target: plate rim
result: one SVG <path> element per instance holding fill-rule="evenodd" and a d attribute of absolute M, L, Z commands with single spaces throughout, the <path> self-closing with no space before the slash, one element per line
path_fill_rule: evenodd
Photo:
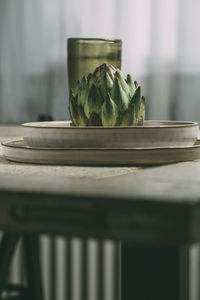
<path fill-rule="evenodd" d="M 166 123 L 166 125 L 152 126 L 49 126 L 51 127 L 45 126 L 39 126 L 39 124 L 50 123 L 67 123 L 71 124 L 71 121 L 53 121 L 33 122 L 23 123 L 19 125 L 24 128 L 39 129 L 43 129 L 47 130 L 51 129 L 62 130 L 60 129 L 71 130 L 69 129 L 75 130 L 79 129 L 84 130 L 90 130 L 94 129 L 99 130 L 106 130 L 108 129 L 113 130 L 126 129 L 130 130 L 130 129 L 134 130 L 141 129 L 159 129 L 180 128 L 184 128 L 200 126 L 198 122 L 188 121 L 158 120 L 145 120 L 145 122 L 150 123 L 157 123 L 155 122 L 162 123 Z M 176 124 L 171 124 L 167 125 L 167 123 L 174 123 Z M 38 125 L 33 125 L 33 124 L 37 124 Z"/>
<path fill-rule="evenodd" d="M 0 144 L 4 147 L 8 147 L 16 149 L 36 151 L 62 151 L 82 151 L 80 152 L 89 151 L 96 151 L 94 152 L 101 151 L 116 151 L 114 152 L 123 151 L 125 152 L 130 151 L 146 151 L 150 150 L 153 151 L 160 150 L 158 151 L 175 150 L 181 150 L 186 149 L 184 150 L 191 149 L 200 148 L 200 144 L 199 145 L 187 146 L 178 146 L 158 147 L 148 147 L 128 148 L 60 148 L 36 147 L 24 146 L 14 145 L 11 143 L 18 143 L 22 142 L 27 143 L 22 139 L 18 139 L 16 140 L 15 140 L 3 142 Z M 200 139 L 196 139 L 195 143 L 199 141 L 199 143 L 200 143 Z"/>

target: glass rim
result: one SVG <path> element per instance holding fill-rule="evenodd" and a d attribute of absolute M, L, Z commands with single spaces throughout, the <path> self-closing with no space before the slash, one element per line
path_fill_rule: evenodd
<path fill-rule="evenodd" d="M 92 44 L 92 42 L 100 42 L 104 43 L 113 44 L 122 43 L 122 40 L 118 39 L 112 39 L 96 38 L 85 38 L 77 37 L 75 38 L 67 38 L 67 41 L 70 42 L 74 42 L 78 44 Z"/>

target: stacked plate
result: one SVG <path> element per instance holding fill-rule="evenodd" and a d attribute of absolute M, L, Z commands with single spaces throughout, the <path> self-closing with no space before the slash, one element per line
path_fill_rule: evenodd
<path fill-rule="evenodd" d="M 200 159 L 200 140 L 198 140 L 199 130 L 199 124 L 194 122 L 168 121 L 146 121 L 144 126 L 118 127 L 77 127 L 71 126 L 71 122 L 64 121 L 60 122 L 34 122 L 22 124 L 24 132 L 24 139 L 3 143 L 3 153 L 7 159 L 20 162 L 32 163 L 53 164 L 84 165 L 148 165 L 168 163 L 183 161 Z"/>

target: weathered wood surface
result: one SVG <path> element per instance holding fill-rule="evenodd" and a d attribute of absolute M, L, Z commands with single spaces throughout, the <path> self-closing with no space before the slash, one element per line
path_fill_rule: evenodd
<path fill-rule="evenodd" d="M 93 176 L 106 170 L 106 168 L 84 168 L 88 176 L 79 176 L 81 168 L 75 167 L 77 175 L 70 176 L 66 171 L 71 167 L 60 166 L 60 173 L 56 173 L 53 166 L 34 166 L 34 173 L 29 172 L 31 165 L 10 163 L 7 173 L 4 168 L 7 163 L 4 159 L 0 157 L 0 228 L 28 232 L 38 232 L 79 236 L 120 239 L 129 242 L 149 244 L 182 245 L 200 241 L 200 161 L 181 163 L 170 165 L 145 168 L 127 168 L 123 175 L 111 176 L 120 174 L 120 168 L 113 174 L 106 176 Z M 12 172 L 17 165 L 23 168 L 24 172 Z M 41 173 L 41 167 L 45 167 Z M 91 177 L 89 171 L 93 172 Z M 7 135 L 12 136 L 11 132 Z M 46 167 L 48 171 L 44 172 Z"/>

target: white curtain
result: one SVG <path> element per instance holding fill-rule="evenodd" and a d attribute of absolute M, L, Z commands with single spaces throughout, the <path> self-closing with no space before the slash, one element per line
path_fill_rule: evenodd
<path fill-rule="evenodd" d="M 200 0 L 82 0 L 0 0 L 0 122 L 19 123 L 27 121 L 36 120 L 40 113 L 48 113 L 53 115 L 54 119 L 61 120 L 69 118 L 67 104 L 68 98 L 66 66 L 66 37 L 84 37 L 119 38 L 123 40 L 122 70 L 126 73 L 130 73 L 141 84 L 143 93 L 147 100 L 147 119 L 176 119 L 200 121 L 200 40 L 199 36 L 200 20 Z"/>

